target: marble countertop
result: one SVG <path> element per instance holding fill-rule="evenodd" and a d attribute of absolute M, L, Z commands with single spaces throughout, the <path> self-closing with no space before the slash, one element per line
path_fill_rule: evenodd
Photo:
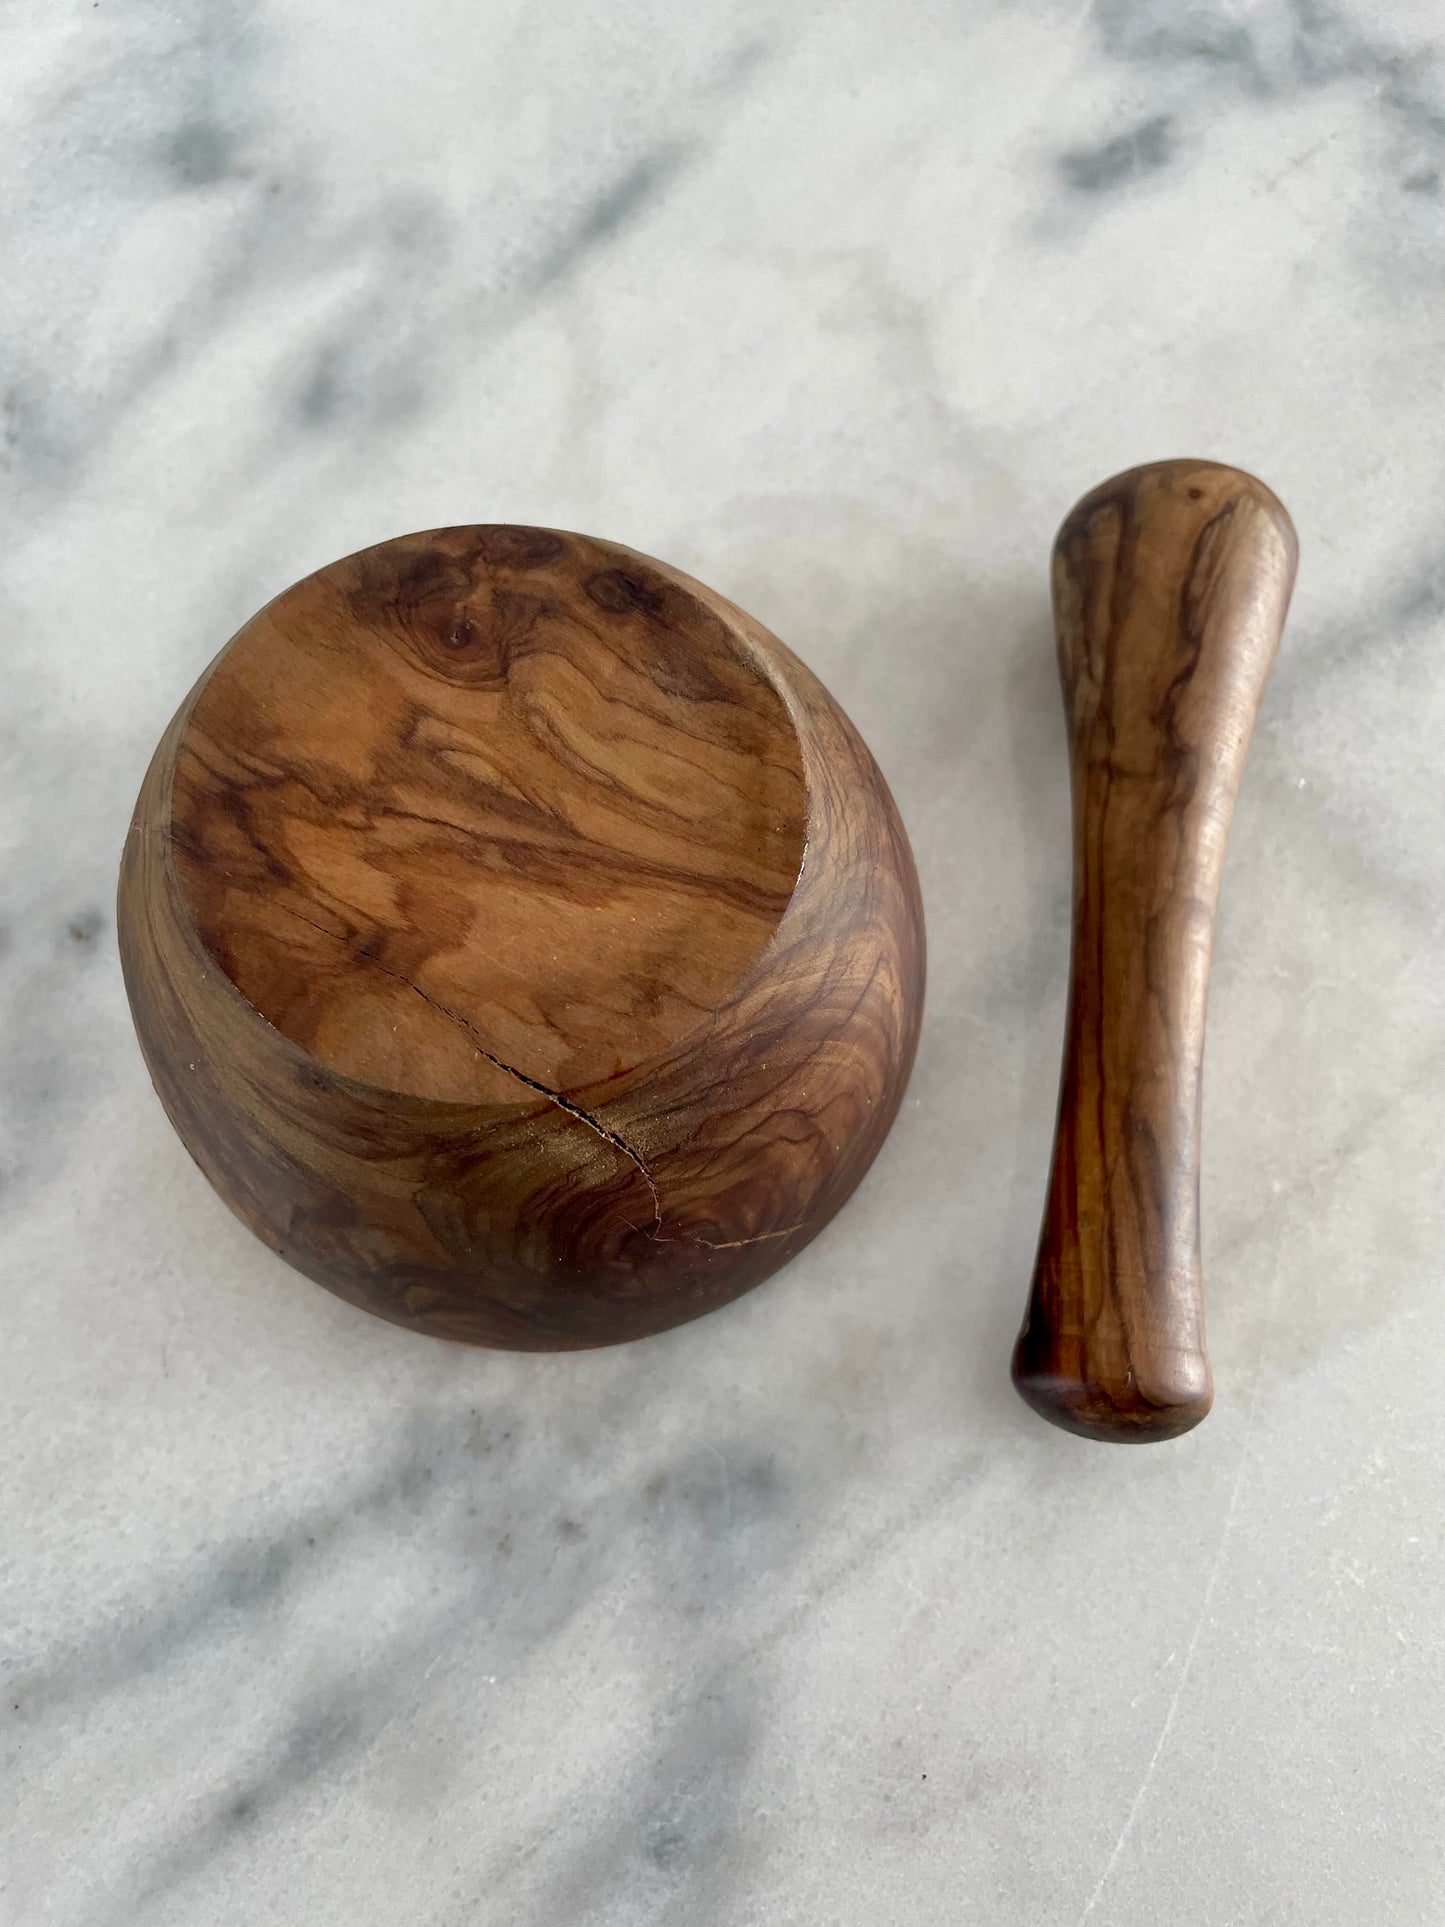
<path fill-rule="evenodd" d="M 4 1300 L 0 1730 L 6 1755 L 0 1914 L 15 1927 L 428 1927 L 763 1923 L 1041 1927 L 1425 1922 L 1445 1915 L 1445 1464 L 1439 1360 L 1445 1349 L 1445 985 L 1438 791 L 1445 722 L 1445 28 L 1428 0 L 1212 0 L 506 3 L 306 0 L 14 0 L 4 13 L 0 803 L 0 1261 Z M 401 531 L 461 520 L 537 521 L 611 536 L 698 574 L 768 623 L 824 677 L 874 746 L 913 834 L 929 910 L 931 982 L 923 1049 L 903 1115 L 861 1193 L 794 1265 L 731 1310 L 634 1348 L 546 1359 L 456 1350 L 382 1326 L 291 1274 L 225 1213 L 167 1127 L 134 1047 L 117 966 L 111 897 L 122 836 L 150 748 L 200 666 L 263 599 L 333 556 Z M 1218 935 L 1206 1077 L 1203 1219 L 1216 1411 L 1179 1443 L 1119 1453 L 1044 1428 L 1012 1394 L 1006 1370 L 1038 1233 L 1062 1029 L 1069 881 L 1064 745 L 1045 590 L 1052 531 L 1083 488 L 1137 460 L 1207 454 L 1256 470 L 1291 507 L 1302 537 L 1301 583 L 1237 812 Z"/>

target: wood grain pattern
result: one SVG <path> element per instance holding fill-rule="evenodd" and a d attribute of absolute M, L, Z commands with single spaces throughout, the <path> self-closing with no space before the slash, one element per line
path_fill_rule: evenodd
<path fill-rule="evenodd" d="M 1066 518 L 1054 548 L 1053 585 L 1059 661 L 1069 731 L 1074 827 L 1074 927 L 1068 1019 L 1057 1133 L 1038 1261 L 1012 1371 L 1023 1398 L 1046 1418 L 1084 1436 L 1124 1441 L 1169 1438 L 1188 1430 L 1208 1413 L 1213 1391 L 1204 1337 L 1199 1240 L 1199 1137 L 1202 1056 L 1212 934 L 1228 829 L 1255 717 L 1276 653 L 1297 566 L 1294 528 L 1275 496 L 1249 475 L 1211 463 L 1178 460 L 1132 470 L 1094 489 Z"/>
<path fill-rule="evenodd" d="M 615 1342 L 695 1317 L 762 1280 L 818 1232 L 857 1184 L 887 1133 L 912 1065 L 923 994 L 923 921 L 909 845 L 878 769 L 837 705 L 779 641 L 700 584 L 616 545 L 534 528 L 464 527 L 400 539 L 343 560 L 292 587 L 247 624 L 202 678 L 162 739 L 142 790 L 122 864 L 118 926 L 131 1009 L 154 1082 L 182 1139 L 233 1210 L 292 1264 L 350 1300 L 411 1328 L 485 1344 L 537 1349 Z"/>

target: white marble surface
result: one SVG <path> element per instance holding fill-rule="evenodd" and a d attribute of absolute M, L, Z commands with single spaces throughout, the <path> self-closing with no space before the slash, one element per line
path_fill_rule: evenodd
<path fill-rule="evenodd" d="M 6 1927 L 416 1927 L 788 1923 L 997 1927 L 1419 1923 L 1445 1918 L 1445 1549 L 1441 743 L 1445 736 L 1445 20 L 1432 0 L 1103 0 L 564 3 L 560 0 L 12 0 L 0 13 L 3 453 L 0 1086 L 3 1894 Z M 131 1041 L 110 906 L 122 831 L 152 742 L 202 663 L 263 598 L 328 558 L 402 530 L 471 518 L 557 523 L 616 537 L 700 574 L 768 622 L 822 673 L 876 748 L 913 832 L 929 906 L 932 986 L 922 1058 L 903 1117 L 860 1197 L 798 1263 L 731 1311 L 630 1350 L 542 1359 L 456 1351 L 384 1328 L 287 1272 L 226 1215 L 167 1128 Z M 1044 578 L 1053 527 L 1082 488 L 1132 461 L 1186 452 L 1256 468 L 1293 508 L 1304 547 L 1297 605 L 1237 813 L 1216 961 L 1207 1076 L 1204 1217 L 1217 1406 L 1178 1444 L 1120 1453 L 1050 1432 L 1006 1381 L 1042 1200 L 1064 993 L 1068 810 Z"/>

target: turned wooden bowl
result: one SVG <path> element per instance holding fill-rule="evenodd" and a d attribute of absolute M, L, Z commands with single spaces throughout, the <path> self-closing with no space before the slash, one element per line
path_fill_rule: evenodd
<path fill-rule="evenodd" d="M 118 911 L 122 963 L 138 1036 L 162 1104 L 198 1164 L 235 1213 L 293 1266 L 355 1304 L 415 1330 L 486 1345 L 543 1349 L 605 1344 L 659 1331 L 721 1305 L 770 1275 L 826 1225 L 867 1171 L 896 1113 L 914 1056 L 925 979 L 923 921 L 912 856 L 895 807 L 869 751 L 826 690 L 778 640 L 722 598 L 668 567 L 610 543 L 531 527 L 448 528 L 384 543 L 322 569 L 271 601 L 223 650 L 172 719 L 146 776 L 124 853 Z"/>

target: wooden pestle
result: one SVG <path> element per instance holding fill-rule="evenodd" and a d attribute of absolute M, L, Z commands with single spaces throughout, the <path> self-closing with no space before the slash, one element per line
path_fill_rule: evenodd
<path fill-rule="evenodd" d="M 1257 710 L 1274 660 L 1294 578 L 1298 545 L 1289 516 L 1272 493 L 1250 475 L 1214 463 L 1181 459 L 1132 469 L 1089 492 L 1064 521 L 1053 550 L 1053 597 L 1070 748 L 1074 834 L 1074 918 L 1068 1018 L 1052 1171 L 1030 1301 L 1012 1361 L 1015 1386 L 1045 1419 L 1086 1437 L 1125 1441 L 1174 1438 L 1208 1414 L 1213 1390 L 1204 1336 L 1199 1239 L 1201 1069 L 1212 933 L 1228 828 Z"/>

